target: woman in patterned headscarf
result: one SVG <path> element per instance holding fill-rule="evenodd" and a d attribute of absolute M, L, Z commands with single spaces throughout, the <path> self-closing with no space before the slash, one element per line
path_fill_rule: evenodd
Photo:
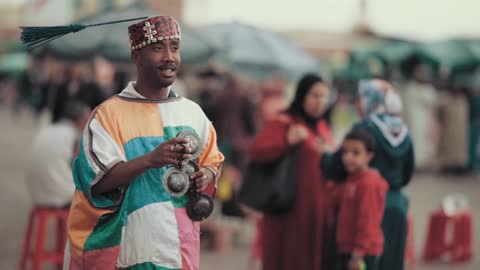
<path fill-rule="evenodd" d="M 375 138 L 376 144 L 375 155 L 371 162 L 370 166 L 377 169 L 389 184 L 389 190 L 387 194 L 386 205 L 382 227 L 384 234 L 384 253 L 380 259 L 378 270 L 403 270 L 403 263 L 406 238 L 406 219 L 408 207 L 407 200 L 401 190 L 409 183 L 413 173 L 414 165 L 414 157 L 413 144 L 408 129 L 401 118 L 397 116 L 402 110 L 401 100 L 389 83 L 382 80 L 364 80 L 359 82 L 359 89 L 357 103 L 357 108 L 363 120 L 356 124 L 353 129 L 361 128 L 366 130 Z M 322 157 L 321 166 L 325 177 L 341 181 L 345 179 L 346 174 L 341 161 L 341 149 L 333 154 L 326 154 Z"/>

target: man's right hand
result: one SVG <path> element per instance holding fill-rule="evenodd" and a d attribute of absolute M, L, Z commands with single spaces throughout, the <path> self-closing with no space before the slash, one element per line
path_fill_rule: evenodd
<path fill-rule="evenodd" d="M 170 164 L 176 166 L 181 165 L 185 165 L 188 160 L 192 158 L 192 149 L 186 145 L 191 141 L 185 138 L 177 138 L 177 137 L 163 143 L 151 152 L 147 154 L 148 166 L 152 168 L 160 168 Z M 179 163 L 182 162 L 182 164 Z"/>
<path fill-rule="evenodd" d="M 142 173 L 151 168 L 160 168 L 170 164 L 178 166 L 181 161 L 183 166 L 188 160 L 192 158 L 191 151 L 193 150 L 189 147 L 185 147 L 184 144 L 189 144 L 189 140 L 185 138 L 174 138 L 163 143 L 151 152 L 135 159 L 124 162 L 120 162 L 108 171 L 101 181 L 92 186 L 92 194 L 97 195 L 112 191 L 118 187 L 127 185 Z"/>

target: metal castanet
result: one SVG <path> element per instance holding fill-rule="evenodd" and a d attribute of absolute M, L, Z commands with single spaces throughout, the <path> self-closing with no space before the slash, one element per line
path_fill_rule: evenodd
<path fill-rule="evenodd" d="M 171 195 L 175 197 L 180 197 L 186 194 L 188 191 L 190 184 L 189 178 L 191 174 L 199 169 L 197 164 L 190 159 L 186 166 L 182 165 L 184 160 L 179 159 L 175 167 L 172 167 L 167 170 L 164 175 L 163 182 L 164 189 Z M 185 130 L 178 133 L 176 137 L 184 138 L 188 138 L 190 141 L 190 143 L 182 145 L 184 150 L 187 146 L 192 149 L 192 160 L 198 157 L 201 150 L 200 147 L 200 139 L 198 135 L 193 131 L 189 130 Z"/>
<path fill-rule="evenodd" d="M 192 156 L 192 160 L 196 159 L 200 156 L 201 152 L 202 145 L 201 140 L 199 136 L 195 131 L 191 130 L 184 130 L 180 132 L 179 132 L 177 136 L 177 137 L 182 138 L 186 138 L 190 140 L 189 144 L 184 144 L 184 148 L 185 147 L 189 146 L 191 148 L 192 152 L 191 151 Z"/>
<path fill-rule="evenodd" d="M 197 192 L 197 185 L 193 180 L 190 184 L 190 187 L 188 195 L 189 197 L 189 201 L 186 207 L 187 214 L 191 220 L 196 221 L 202 221 L 209 217 L 213 211 L 214 205 L 213 199 L 209 196 L 205 194 Z M 184 166 L 183 171 L 190 176 L 190 175 L 199 170 L 198 164 L 191 160 Z"/>
<path fill-rule="evenodd" d="M 185 172 L 180 169 L 176 167 L 171 167 L 165 172 L 163 180 L 163 185 L 165 190 L 172 196 L 176 197 L 180 197 L 184 195 L 188 192 L 190 184 L 189 177 Z"/>
<path fill-rule="evenodd" d="M 164 174 L 163 183 L 164 188 L 171 196 L 178 197 L 182 196 L 188 193 L 189 201 L 187 204 L 186 209 L 187 214 L 192 221 L 202 221 L 208 218 L 214 210 L 214 203 L 212 198 L 205 194 L 197 192 L 197 186 L 195 182 L 190 180 L 191 175 L 200 169 L 198 165 L 194 160 L 200 156 L 201 150 L 201 140 L 197 133 L 191 130 L 185 130 L 178 133 L 177 137 L 183 138 L 187 138 L 191 141 L 187 144 L 183 144 L 183 148 L 190 147 L 191 149 L 192 158 L 183 166 L 184 160 L 179 160 L 177 166 L 169 168 Z"/>
<path fill-rule="evenodd" d="M 213 211 L 214 207 L 214 203 L 212 198 L 206 194 L 200 193 L 196 193 L 194 194 L 190 194 L 190 199 L 188 204 L 186 208 L 187 214 L 191 220 L 196 221 L 202 221 L 206 219 L 210 216 Z"/>

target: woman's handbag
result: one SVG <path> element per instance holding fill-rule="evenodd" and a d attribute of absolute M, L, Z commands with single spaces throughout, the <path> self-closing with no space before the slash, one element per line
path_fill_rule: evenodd
<path fill-rule="evenodd" d="M 239 201 L 250 207 L 266 214 L 277 215 L 286 213 L 291 209 L 295 201 L 296 185 L 295 181 L 296 157 L 296 149 L 290 149 L 287 154 L 272 162 L 250 162 L 245 175 L 239 194 Z"/>

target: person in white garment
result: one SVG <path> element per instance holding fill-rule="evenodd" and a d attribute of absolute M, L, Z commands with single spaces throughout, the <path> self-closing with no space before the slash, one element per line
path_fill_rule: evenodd
<path fill-rule="evenodd" d="M 415 158 L 416 162 L 415 167 L 418 169 L 431 169 L 435 161 L 434 159 L 437 151 L 438 141 L 438 120 L 436 117 L 437 102 L 438 104 L 437 91 L 431 83 L 432 74 L 430 70 L 424 65 L 419 64 L 414 70 L 413 77 L 406 87 L 404 97 L 405 112 L 407 124 L 410 128 L 413 141 L 415 145 Z"/>
<path fill-rule="evenodd" d="M 37 206 L 58 208 L 69 207 L 72 199 L 75 188 L 71 166 L 78 140 L 91 112 L 87 104 L 76 102 L 69 102 L 64 117 L 59 122 L 45 126 L 37 133 L 33 141 L 31 156 L 26 171 L 26 181 L 33 204 Z"/>

